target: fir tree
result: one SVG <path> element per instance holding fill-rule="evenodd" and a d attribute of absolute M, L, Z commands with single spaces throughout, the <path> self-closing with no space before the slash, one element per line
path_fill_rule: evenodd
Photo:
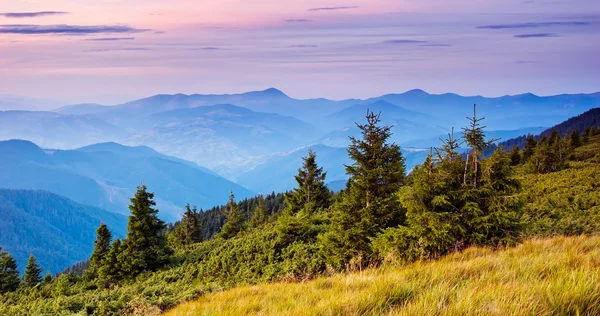
<path fill-rule="evenodd" d="M 219 236 L 225 239 L 233 238 L 238 233 L 243 230 L 244 226 L 244 217 L 240 210 L 238 205 L 235 201 L 235 197 L 233 193 L 234 192 L 230 192 L 230 196 L 225 210 L 226 212 L 226 221 L 218 235 Z"/>
<path fill-rule="evenodd" d="M 43 279 L 43 283 L 46 284 L 50 284 L 53 280 L 54 279 L 52 275 L 51 276 L 50 272 L 47 272 Z"/>
<path fill-rule="evenodd" d="M 123 274 L 120 263 L 120 260 L 124 259 L 122 256 L 122 244 L 120 239 L 116 239 L 111 245 L 109 250 L 107 254 L 102 258 L 101 264 L 98 270 L 98 287 L 103 288 L 109 288 L 118 283 L 118 281 L 122 278 Z"/>
<path fill-rule="evenodd" d="M 41 274 L 42 270 L 38 264 L 36 258 L 32 255 L 29 256 L 28 262 L 25 268 L 25 271 L 23 277 L 23 284 L 28 287 L 33 287 L 42 282 Z"/>
<path fill-rule="evenodd" d="M 570 144 L 571 148 L 576 148 L 581 146 L 582 144 L 580 135 L 579 130 L 576 129 L 572 131 L 572 132 L 570 135 Z"/>
<path fill-rule="evenodd" d="M 185 211 L 181 221 L 177 224 L 175 228 L 174 235 L 177 241 L 176 244 L 181 245 L 188 245 L 202 241 L 202 233 L 200 224 L 198 220 L 198 214 L 196 206 L 191 207 L 188 203 L 186 206 L 186 211 Z"/>
<path fill-rule="evenodd" d="M 20 283 L 19 276 L 19 272 L 17 268 L 17 263 L 10 253 L 2 250 L 2 247 L 0 247 L 0 294 L 14 291 L 18 288 Z"/>
<path fill-rule="evenodd" d="M 320 246 L 332 267 L 339 270 L 345 269 L 351 261 L 355 264 L 367 263 L 370 257 L 371 249 L 370 238 L 384 228 L 398 225 L 402 223 L 404 214 L 399 206 L 395 194 L 405 181 L 405 171 L 404 158 L 401 153 L 398 145 L 388 142 L 391 135 L 391 126 L 380 126 L 380 116 L 367 111 L 367 125 L 356 124 L 362 132 L 362 140 L 350 136 L 351 143 L 348 152 L 354 163 L 346 167 L 346 171 L 350 175 L 348 191 L 336 202 L 330 230 L 319 238 Z"/>
<path fill-rule="evenodd" d="M 122 246 L 125 260 L 122 263 L 123 270 L 126 276 L 134 277 L 141 273 L 148 271 L 154 271 L 162 266 L 168 261 L 171 251 L 167 244 L 165 233 L 166 227 L 165 223 L 157 217 L 158 211 L 155 207 L 154 194 L 147 191 L 146 185 L 140 185 L 137 190 L 129 208 L 131 213 L 127 226 L 128 232 L 127 237 Z"/>
<path fill-rule="evenodd" d="M 258 198 L 258 202 L 250 222 L 252 227 L 258 227 L 263 224 L 267 221 L 267 208 L 264 197 L 263 196 L 259 196 Z"/>
<path fill-rule="evenodd" d="M 513 166 L 519 165 L 521 161 L 521 154 L 519 148 L 516 146 L 515 146 L 511 149 L 510 154 L 510 158 L 512 167 Z"/>
<path fill-rule="evenodd" d="M 483 151 L 485 149 L 491 146 L 497 139 L 490 140 L 486 141 L 484 132 L 485 126 L 481 126 L 480 122 L 486 118 L 478 118 L 476 114 L 476 105 L 474 105 L 474 113 L 472 118 L 466 117 L 471 122 L 467 127 L 463 128 L 463 137 L 471 149 L 468 159 L 472 161 L 471 165 L 472 181 L 472 185 L 476 188 L 478 184 L 479 171 L 479 156 Z M 466 184 L 467 178 L 467 174 L 465 171 L 464 181 Z"/>
<path fill-rule="evenodd" d="M 526 141 L 523 152 L 522 160 L 524 161 L 528 161 L 535 153 L 537 142 L 534 137 L 535 136 L 529 135 L 528 135 L 526 139 Z"/>
<path fill-rule="evenodd" d="M 110 248 L 112 236 L 107 226 L 102 222 L 96 231 L 96 239 L 94 242 L 94 249 L 90 258 L 90 265 L 88 269 L 85 273 L 86 279 L 93 279 L 97 277 L 97 271 L 100 266 L 102 261 L 104 257 L 108 252 Z"/>
<path fill-rule="evenodd" d="M 298 186 L 292 191 L 286 194 L 286 200 L 289 213 L 294 214 L 303 210 L 309 215 L 316 211 L 325 209 L 330 205 L 331 193 L 325 184 L 326 172 L 323 172 L 323 168 L 318 166 L 316 162 L 316 152 L 309 150 L 308 155 L 303 158 L 303 164 L 302 168 L 298 169 L 298 173 L 295 177 Z"/>
<path fill-rule="evenodd" d="M 439 138 L 443 145 L 438 149 L 437 147 L 435 150 L 439 160 L 448 160 L 452 163 L 459 155 L 456 150 L 463 144 L 459 140 L 454 137 L 454 127 L 452 127 L 451 133 L 448 133 L 448 138 L 444 139 Z"/>

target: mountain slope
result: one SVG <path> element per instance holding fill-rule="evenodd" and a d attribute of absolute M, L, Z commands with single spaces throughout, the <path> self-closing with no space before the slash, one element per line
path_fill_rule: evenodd
<path fill-rule="evenodd" d="M 277 315 L 418 315 L 451 314 L 455 315 L 484 314 L 518 315 L 571 314 L 594 315 L 600 314 L 600 263 L 596 260 L 600 255 L 600 237 L 587 237 L 583 236 L 530 240 L 519 246 L 500 251 L 483 248 L 470 248 L 460 253 L 452 254 L 437 261 L 416 263 L 405 266 L 375 269 L 299 283 L 290 282 L 241 287 L 226 291 L 207 295 L 189 303 L 185 303 L 171 310 L 167 315 L 241 315 L 254 314 Z"/>
<path fill-rule="evenodd" d="M 95 236 L 95 230 L 101 222 L 105 223 L 116 237 L 124 237 L 126 230 L 126 217 L 93 207 L 82 205 L 61 196 L 44 191 L 0 189 L 0 246 L 14 255 L 19 265 L 19 269 L 23 270 L 30 253 L 34 254 L 43 268 L 50 272 L 58 272 L 78 261 L 86 260 L 91 253 Z"/>
<path fill-rule="evenodd" d="M 179 159 L 165 157 L 146 147 L 133 148 L 115 144 L 102 144 L 75 150 L 42 150 L 33 143 L 25 141 L 7 141 L 0 144 L 0 187 L 19 189 L 42 189 L 70 198 L 77 202 L 98 207 L 122 214 L 128 214 L 127 205 L 137 186 L 144 183 L 161 198 L 157 201 L 161 217 L 168 220 L 177 220 L 183 207 L 188 202 L 202 208 L 210 207 L 226 202 L 231 189 L 240 198 L 252 195 L 250 191 L 213 173 L 206 172 L 200 167 L 191 163 L 182 163 Z"/>
<path fill-rule="evenodd" d="M 584 130 L 589 127 L 600 128 L 600 107 L 598 107 L 587 111 L 577 116 L 572 117 L 561 123 L 546 129 L 538 133 L 533 133 L 521 134 L 521 136 L 506 140 L 497 144 L 507 149 L 517 146 L 520 148 L 524 147 L 526 140 L 528 134 L 534 135 L 538 140 L 544 136 L 550 136 L 553 130 L 558 131 L 563 136 L 570 134 L 572 131 L 577 130 L 583 135 Z"/>
<path fill-rule="evenodd" d="M 274 114 L 255 112 L 246 108 L 225 104 L 169 111 L 148 116 L 144 123 L 148 128 L 123 140 L 123 143 L 131 145 L 148 145 L 162 152 L 180 157 L 206 166 L 227 176 L 232 176 L 253 165 L 255 160 L 262 156 L 281 151 L 287 151 L 305 145 L 307 140 L 315 138 L 318 134 L 314 127 L 297 119 Z"/>

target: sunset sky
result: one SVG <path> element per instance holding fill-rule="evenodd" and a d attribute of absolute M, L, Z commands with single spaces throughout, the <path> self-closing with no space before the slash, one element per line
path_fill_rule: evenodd
<path fill-rule="evenodd" d="M 232 93 L 276 87 L 293 97 L 361 98 L 419 88 L 434 93 L 452 92 L 469 95 L 477 94 L 491 96 L 531 92 L 541 95 L 600 91 L 600 0 L 300 0 L 120 0 L 0 0 L 0 93 L 60 100 L 65 103 L 94 102 L 112 104 L 160 93 Z"/>

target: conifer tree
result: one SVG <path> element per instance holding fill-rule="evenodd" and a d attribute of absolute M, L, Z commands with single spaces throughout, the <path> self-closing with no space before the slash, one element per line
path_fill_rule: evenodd
<path fill-rule="evenodd" d="M 327 208 L 330 205 L 331 193 L 325 184 L 326 172 L 323 172 L 323 168 L 318 166 L 316 162 L 316 153 L 310 149 L 307 156 L 303 157 L 303 164 L 302 168 L 298 169 L 298 174 L 294 177 L 297 183 L 297 187 L 286 195 L 286 202 L 288 207 L 288 211 L 293 214 L 303 210 L 308 214 L 312 214 L 313 212 Z"/>
<path fill-rule="evenodd" d="M 443 145 L 439 149 L 435 148 L 437 156 L 440 161 L 444 160 L 448 160 L 452 163 L 459 155 L 456 150 L 459 149 L 462 144 L 459 140 L 454 137 L 454 127 L 452 127 L 451 133 L 448 133 L 448 137 L 445 139 L 439 138 Z"/>
<path fill-rule="evenodd" d="M 576 129 L 572 131 L 572 132 L 570 135 L 570 144 L 571 148 L 576 148 L 581 146 L 582 144 L 580 135 L 579 130 Z"/>
<path fill-rule="evenodd" d="M 494 142 L 498 140 L 496 139 L 485 141 L 485 134 L 483 130 L 486 126 L 481 126 L 480 122 L 486 118 L 478 118 L 476 114 L 476 105 L 474 105 L 474 113 L 472 118 L 466 117 L 471 122 L 467 127 L 463 128 L 463 137 L 471 149 L 469 156 L 469 159 L 473 162 L 471 163 L 472 183 L 473 187 L 477 188 L 480 170 L 479 169 L 479 155 Z M 465 172 L 465 177 L 464 182 L 466 183 L 467 174 Z"/>
<path fill-rule="evenodd" d="M 110 248 L 112 236 L 107 226 L 102 222 L 96 231 L 96 239 L 94 242 L 94 249 L 90 258 L 90 265 L 88 269 L 84 274 L 87 279 L 93 279 L 97 277 L 97 271 L 99 268 L 104 257 L 108 252 Z"/>
<path fill-rule="evenodd" d="M 52 275 L 51 276 L 50 272 L 47 272 L 43 279 L 43 283 L 46 284 L 50 284 L 53 280 L 54 279 Z"/>
<path fill-rule="evenodd" d="M 226 208 L 226 221 L 218 235 L 219 236 L 225 239 L 233 238 L 238 233 L 243 230 L 244 226 L 244 217 L 240 210 L 238 205 L 235 201 L 235 197 L 232 191 L 230 195 Z"/>
<path fill-rule="evenodd" d="M 38 284 L 42 282 L 41 274 L 42 270 L 37 262 L 36 258 L 32 255 L 29 256 L 28 262 L 25 268 L 25 271 L 23 277 L 23 284 L 28 287 L 33 287 Z"/>
<path fill-rule="evenodd" d="M 113 241 L 107 254 L 103 258 L 100 266 L 98 270 L 98 287 L 103 288 L 109 288 L 117 283 L 123 277 L 123 273 L 120 262 L 124 259 L 122 253 L 123 252 L 121 240 L 117 239 Z"/>
<path fill-rule="evenodd" d="M 521 154 L 519 148 L 516 146 L 515 146 L 511 149 L 510 154 L 510 158 L 512 167 L 513 166 L 519 165 L 521 161 Z"/>
<path fill-rule="evenodd" d="M 186 210 L 179 224 L 176 225 L 174 234 L 178 245 L 188 245 L 202 241 L 202 235 L 201 226 L 198 220 L 198 214 L 196 206 L 191 207 L 188 203 L 186 206 Z"/>
<path fill-rule="evenodd" d="M 404 159 L 398 145 L 388 142 L 391 135 L 391 126 L 380 126 L 380 116 L 367 111 L 367 123 L 363 125 L 357 124 L 362 133 L 362 140 L 350 136 L 351 143 L 348 148 L 348 152 L 354 163 L 346 168 L 346 172 L 350 175 L 348 191 L 336 202 L 330 230 L 319 238 L 320 246 L 332 267 L 339 270 L 345 269 L 347 264 L 351 261 L 360 264 L 368 262 L 371 252 L 370 238 L 384 228 L 401 224 L 404 218 L 404 213 L 399 205 L 395 194 L 405 181 L 405 168 Z"/>
<path fill-rule="evenodd" d="M 18 288 L 20 283 L 19 276 L 19 272 L 17 268 L 17 263 L 10 253 L 2 250 L 2 247 L 0 247 L 0 294 L 14 291 Z"/>
<path fill-rule="evenodd" d="M 258 203 L 254 211 L 253 215 L 251 219 L 251 226 L 254 227 L 258 227 L 263 224 L 267 221 L 267 208 L 264 197 L 262 195 L 258 197 Z"/>
<path fill-rule="evenodd" d="M 123 270 L 126 276 L 134 277 L 141 273 L 148 271 L 154 271 L 162 266 L 167 262 L 172 251 L 167 244 L 165 233 L 166 227 L 165 223 L 157 217 L 158 211 L 155 207 L 154 194 L 147 191 L 146 185 L 140 185 L 131 201 L 129 208 L 131 213 L 127 226 L 128 232 L 127 237 L 123 243 L 124 260 L 122 263 Z"/>
<path fill-rule="evenodd" d="M 532 135 L 528 135 L 526 139 L 526 141 L 523 152 L 522 160 L 526 162 L 527 161 L 535 154 L 535 150 L 537 145 L 537 141 L 535 139 Z"/>

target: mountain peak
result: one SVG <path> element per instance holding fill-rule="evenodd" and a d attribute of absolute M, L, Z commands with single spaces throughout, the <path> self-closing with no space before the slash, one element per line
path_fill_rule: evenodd
<path fill-rule="evenodd" d="M 418 96 L 427 96 L 430 94 L 420 89 L 412 89 L 414 90 L 410 90 L 404 93 L 403 94 L 403 95 Z"/>
<path fill-rule="evenodd" d="M 288 96 L 280 90 L 279 90 L 275 88 L 268 88 L 268 89 L 260 91 L 255 91 L 244 93 L 244 95 L 256 95 L 262 97 L 286 98 L 288 98 Z"/>

